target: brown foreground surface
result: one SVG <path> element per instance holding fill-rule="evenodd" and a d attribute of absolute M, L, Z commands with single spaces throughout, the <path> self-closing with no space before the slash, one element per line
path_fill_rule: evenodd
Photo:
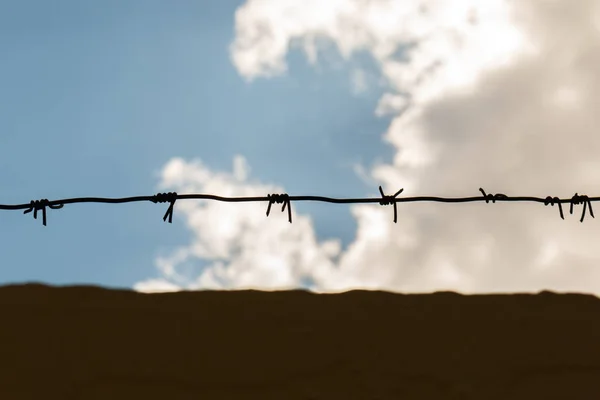
<path fill-rule="evenodd" d="M 41 285 L 0 286 L 0 399 L 266 399 L 291 400 L 370 399 L 600 399 L 600 300 L 594 296 L 545 292 L 535 295 L 461 295 L 447 292 L 423 295 L 404 295 L 381 292 L 357 291 L 324 295 L 300 291 L 270 292 L 248 291 L 144 294 L 91 287 L 52 287 Z"/>

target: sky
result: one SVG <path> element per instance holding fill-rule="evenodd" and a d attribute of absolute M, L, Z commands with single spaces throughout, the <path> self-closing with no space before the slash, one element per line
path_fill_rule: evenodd
<path fill-rule="evenodd" d="M 265 196 L 269 193 L 339 197 L 379 197 L 378 185 L 389 195 L 403 188 L 402 196 L 466 197 L 480 195 L 479 189 L 508 195 L 571 198 L 574 194 L 598 196 L 600 138 L 597 134 L 600 79 L 600 3 L 596 1 L 425 0 L 418 2 L 383 0 L 316 0 L 176 1 L 137 0 L 96 2 L 77 0 L 52 1 L 0 2 L 0 175 L 2 204 L 22 204 L 33 200 L 78 197 L 128 197 L 169 191 L 236 196 Z M 343 205 L 312 202 L 292 202 L 293 224 L 276 206 L 266 218 L 266 203 L 227 203 L 204 200 L 178 200 L 171 225 L 162 221 L 167 204 L 70 204 L 59 210 L 48 210 L 47 226 L 23 212 L 0 210 L 0 283 L 92 284 L 147 292 L 206 289 L 305 289 L 317 292 L 333 292 L 359 288 L 407 292 L 451 290 L 467 293 L 553 290 L 600 293 L 600 223 L 588 214 L 581 224 L 581 204 L 561 220 L 557 207 L 534 203 L 399 203 L 397 224 L 391 208 L 373 204 Z"/>

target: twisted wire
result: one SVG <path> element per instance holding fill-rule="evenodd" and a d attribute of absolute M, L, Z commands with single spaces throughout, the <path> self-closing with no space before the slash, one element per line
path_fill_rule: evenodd
<path fill-rule="evenodd" d="M 287 193 L 281 194 L 270 194 L 266 196 L 250 197 L 226 197 L 210 194 L 179 194 L 175 192 L 161 193 L 150 196 L 139 196 L 120 198 L 87 197 L 60 199 L 51 201 L 47 199 L 33 200 L 28 203 L 12 205 L 0 204 L 0 210 L 25 210 L 24 215 L 33 211 L 33 216 L 36 220 L 38 211 L 42 211 L 43 225 L 46 226 L 46 208 L 55 209 L 60 209 L 69 204 L 80 203 L 103 203 L 116 204 L 149 201 L 155 203 L 170 203 L 162 220 L 171 223 L 176 200 L 199 199 L 227 202 L 268 202 L 266 215 L 269 216 L 272 204 L 283 204 L 281 211 L 288 210 L 288 221 L 292 223 L 291 201 L 314 201 L 341 204 L 378 203 L 383 206 L 394 205 L 394 223 L 397 223 L 397 203 L 429 201 L 428 202 L 458 203 L 483 201 L 487 203 L 506 202 L 535 202 L 558 207 L 560 216 L 564 221 L 564 216 L 561 204 L 570 203 L 570 214 L 573 214 L 573 205 L 584 205 L 580 221 L 582 223 L 588 209 L 591 216 L 595 218 L 591 202 L 600 201 L 600 197 L 590 197 L 576 193 L 570 198 L 561 199 L 554 196 L 548 196 L 544 198 L 528 196 L 509 196 L 500 193 L 494 194 L 487 194 L 483 188 L 479 188 L 482 196 L 451 198 L 430 196 L 396 197 L 403 192 L 403 188 L 399 190 L 393 195 L 385 195 L 383 189 L 379 185 L 380 198 L 336 198 L 309 195 L 291 196 Z"/>

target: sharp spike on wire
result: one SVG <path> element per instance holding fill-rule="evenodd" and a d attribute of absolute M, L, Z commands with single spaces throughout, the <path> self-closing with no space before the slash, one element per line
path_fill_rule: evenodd
<path fill-rule="evenodd" d="M 570 214 L 573 214 L 573 207 L 574 205 L 583 204 L 583 208 L 582 213 L 580 220 L 580 222 L 583 222 L 585 216 L 586 210 L 589 205 L 590 214 L 594 219 L 595 217 L 593 213 L 591 201 L 590 201 L 588 196 L 584 195 L 578 195 L 578 193 L 575 193 L 570 202 Z"/>
<path fill-rule="evenodd" d="M 504 194 L 500 193 L 494 194 L 486 194 L 486 192 L 482 189 L 484 188 L 479 188 L 479 190 L 482 194 L 484 198 L 486 203 L 489 203 L 490 199 L 495 204 L 496 200 L 505 199 L 509 197 Z"/>
<path fill-rule="evenodd" d="M 168 223 L 172 223 L 172 218 L 174 210 L 174 205 L 178 195 L 176 192 L 169 192 L 167 193 L 159 193 L 153 196 L 154 197 L 150 200 L 154 203 L 162 203 L 169 202 L 170 204 L 164 216 L 163 217 L 163 221 L 166 221 L 168 217 Z"/>
<path fill-rule="evenodd" d="M 559 205 L 558 206 L 559 211 L 561 219 L 562 219 L 564 220 L 564 216 L 561 204 L 561 200 L 557 197 L 547 196 L 544 201 L 544 205 L 547 206 L 549 203 L 552 207 L 555 204 Z"/>
<path fill-rule="evenodd" d="M 381 186 L 379 186 L 379 191 L 382 197 L 381 201 L 378 203 L 381 205 L 386 205 L 393 204 L 394 214 L 394 223 L 397 223 L 397 213 L 396 198 L 399 194 L 403 192 L 403 188 L 399 190 L 392 196 L 387 196 L 385 195 Z"/>
<path fill-rule="evenodd" d="M 33 200 L 31 201 L 28 209 L 27 209 L 22 213 L 26 214 L 33 211 L 33 215 L 34 219 L 37 219 L 37 214 L 40 209 L 42 212 L 42 218 L 43 226 L 46 226 L 47 224 L 46 207 L 50 207 L 52 209 L 59 209 L 63 207 L 63 204 L 58 204 L 54 205 L 50 204 L 49 199 L 43 199 L 39 200 Z"/>
<path fill-rule="evenodd" d="M 283 203 L 281 211 L 283 212 L 287 205 L 288 211 L 288 219 L 291 224 L 292 222 L 291 205 L 290 200 L 288 194 L 268 194 L 267 197 L 269 202 L 267 208 L 266 215 L 269 216 L 272 204 L 277 203 Z"/>

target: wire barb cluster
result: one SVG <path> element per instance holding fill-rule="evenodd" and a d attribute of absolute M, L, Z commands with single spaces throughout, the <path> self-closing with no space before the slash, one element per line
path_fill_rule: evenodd
<path fill-rule="evenodd" d="M 30 213 L 32 210 L 34 219 L 37 219 L 37 212 L 41 209 L 43 216 L 43 225 L 46 226 L 46 220 L 47 222 L 46 213 L 46 207 L 50 207 L 52 209 L 59 209 L 63 207 L 63 204 L 58 204 L 54 205 L 50 203 L 48 199 L 43 199 L 39 200 L 32 200 L 29 205 L 29 208 L 23 212 L 25 214 Z"/>
<path fill-rule="evenodd" d="M 162 203 L 169 202 L 170 205 L 165 214 L 162 221 L 166 221 L 167 217 L 169 223 L 172 223 L 172 217 L 174 209 L 174 204 L 177 199 L 177 192 L 169 192 L 167 193 L 159 193 L 155 195 L 151 201 L 154 203 Z"/>
<path fill-rule="evenodd" d="M 396 197 L 404 190 L 403 188 L 396 192 L 393 196 L 385 195 L 381 186 L 379 186 L 379 191 L 382 197 L 382 200 L 378 203 L 381 205 L 386 205 L 393 204 L 394 208 L 394 223 L 397 223 L 397 214 Z"/>
<path fill-rule="evenodd" d="M 283 203 L 281 211 L 283 212 L 287 205 L 288 211 L 288 219 L 290 223 L 292 223 L 292 219 L 290 199 L 288 194 L 268 194 L 269 203 L 267 208 L 266 215 L 269 216 L 271 205 L 275 203 L 279 204 Z"/>
<path fill-rule="evenodd" d="M 51 201 L 47 199 L 33 200 L 26 204 L 8 205 L 0 204 L 0 210 L 19 210 L 24 209 L 24 215 L 33 211 L 33 216 L 36 220 L 38 211 L 42 211 L 43 225 L 46 226 L 46 207 L 53 209 L 62 209 L 66 204 L 81 203 L 124 203 L 146 201 L 150 201 L 154 203 L 170 203 L 162 221 L 172 223 L 175 202 L 179 199 L 203 199 L 230 202 L 268 202 L 266 214 L 268 218 L 273 203 L 282 204 L 282 213 L 287 207 L 289 223 L 292 223 L 291 201 L 316 201 L 341 204 L 342 203 L 378 203 L 383 206 L 394 205 L 394 223 L 397 223 L 397 203 L 402 202 L 430 201 L 452 203 L 482 201 L 496 203 L 496 201 L 520 201 L 537 202 L 553 206 L 557 203 L 559 210 L 560 216 L 564 221 L 564 216 L 561 203 L 570 203 L 570 214 L 573 214 L 573 206 L 582 204 L 583 208 L 580 222 L 583 222 L 588 207 L 591 216 L 595 218 L 591 202 L 600 200 L 600 197 L 590 197 L 576 193 L 569 199 L 561 199 L 557 197 L 549 196 L 545 198 L 518 196 L 511 197 L 501 193 L 493 194 L 486 193 L 483 188 L 478 188 L 483 196 L 456 198 L 449 198 L 425 196 L 397 198 L 405 189 L 400 189 L 393 195 L 385 195 L 383 189 L 379 185 L 380 198 L 346 198 L 342 199 L 319 196 L 291 196 L 286 193 L 282 194 L 269 194 L 265 197 L 225 197 L 209 194 L 179 194 L 175 192 L 159 193 L 152 196 L 142 196 L 122 198 L 97 198 L 91 197 L 66 199 Z"/>

